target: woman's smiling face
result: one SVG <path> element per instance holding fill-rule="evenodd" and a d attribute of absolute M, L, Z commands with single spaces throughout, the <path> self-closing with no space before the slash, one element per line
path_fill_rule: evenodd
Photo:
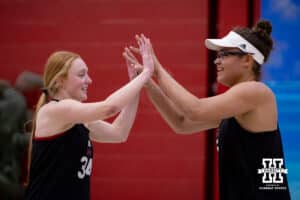
<path fill-rule="evenodd" d="M 214 62 L 216 64 L 217 74 L 217 80 L 218 82 L 227 86 L 231 86 L 239 82 L 248 71 L 243 66 L 243 61 L 244 63 L 243 57 L 247 55 L 247 53 L 245 53 L 241 52 L 238 48 L 224 48 L 217 52 L 217 56 Z"/>
<path fill-rule="evenodd" d="M 80 101 L 84 101 L 87 99 L 87 95 L 88 85 L 92 83 L 92 81 L 88 74 L 88 68 L 84 61 L 80 58 L 76 58 L 72 63 L 70 68 L 68 72 L 67 78 L 63 81 L 63 85 L 62 89 L 66 91 L 63 92 L 70 98 Z"/>

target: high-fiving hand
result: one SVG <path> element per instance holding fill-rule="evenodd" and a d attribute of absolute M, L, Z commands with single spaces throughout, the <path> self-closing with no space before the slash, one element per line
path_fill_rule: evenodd
<path fill-rule="evenodd" d="M 139 48 L 142 58 L 144 69 L 145 70 L 149 70 L 151 73 L 152 74 L 154 70 L 154 62 L 152 56 L 151 49 L 152 49 L 150 41 L 150 39 L 145 37 L 142 33 L 140 37 L 136 37 Z"/>
<path fill-rule="evenodd" d="M 134 66 L 137 71 L 137 73 L 141 73 L 143 71 L 144 67 L 150 67 L 153 71 L 154 69 L 152 67 L 153 64 L 155 69 L 155 65 L 158 63 L 156 58 L 151 44 L 150 39 L 146 38 L 143 34 L 140 35 L 136 35 L 135 37 L 137 42 L 139 46 L 139 48 L 138 48 L 131 46 L 130 45 L 130 49 L 126 47 L 124 50 L 123 55 L 123 56 L 128 64 L 132 66 Z M 138 60 L 132 52 L 136 53 L 141 55 L 143 61 L 143 65 L 140 64 Z M 150 72 L 152 73 L 154 71 Z"/>
<path fill-rule="evenodd" d="M 128 69 L 130 68 L 134 68 L 137 74 L 141 73 L 142 69 L 143 71 L 143 66 L 140 64 L 138 60 L 130 50 L 128 47 L 125 47 L 123 54 L 123 56 L 125 59 Z M 139 49 L 136 50 L 139 52 Z"/>

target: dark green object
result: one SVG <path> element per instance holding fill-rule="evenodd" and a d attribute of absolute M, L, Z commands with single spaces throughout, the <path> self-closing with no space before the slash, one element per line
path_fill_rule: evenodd
<path fill-rule="evenodd" d="M 23 126 L 26 120 L 26 102 L 22 94 L 21 94 L 7 83 L 3 81 L 0 81 L 0 199 L 10 200 L 11 199 L 19 199 L 22 195 L 24 188 L 20 185 L 21 167 L 21 162 L 27 147 L 28 147 L 29 135 L 24 133 L 23 132 Z"/>

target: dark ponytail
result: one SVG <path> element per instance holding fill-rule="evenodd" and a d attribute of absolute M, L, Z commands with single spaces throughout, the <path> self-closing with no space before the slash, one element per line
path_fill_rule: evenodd
<path fill-rule="evenodd" d="M 259 20 L 252 29 L 253 33 L 255 34 L 259 41 L 255 43 L 251 43 L 262 52 L 265 57 L 264 61 L 266 62 L 268 60 L 271 50 L 272 52 L 273 46 L 273 41 L 271 37 L 272 27 L 271 23 L 269 21 L 263 20 Z"/>

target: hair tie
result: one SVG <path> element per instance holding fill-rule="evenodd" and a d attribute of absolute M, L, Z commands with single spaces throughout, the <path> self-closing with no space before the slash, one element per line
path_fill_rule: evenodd
<path fill-rule="evenodd" d="M 42 89 L 41 87 L 41 91 L 47 96 L 49 95 L 48 88 L 47 87 L 43 87 Z"/>

